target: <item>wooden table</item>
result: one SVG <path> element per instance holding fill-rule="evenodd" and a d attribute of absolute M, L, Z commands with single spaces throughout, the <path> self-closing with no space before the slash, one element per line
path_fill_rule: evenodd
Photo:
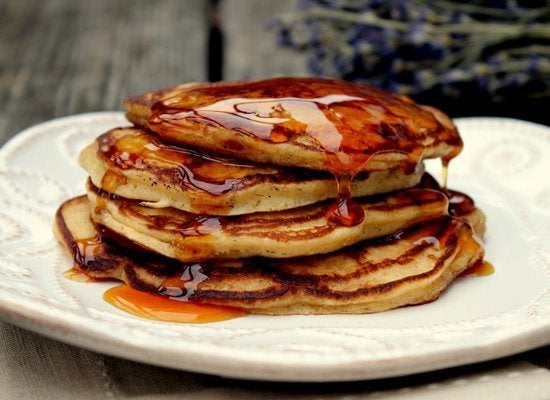
<path fill-rule="evenodd" d="M 137 1 L 107 0 L 82 1 L 64 0 L 3 0 L 0 5 L 0 144 L 26 127 L 61 116 L 103 110 L 120 110 L 124 97 L 152 89 L 189 81 L 201 81 L 207 78 L 206 46 L 211 18 L 210 4 L 203 0 L 183 1 L 179 0 Z M 75 387 L 80 389 L 78 398 L 127 398 L 140 395 L 149 398 L 185 394 L 192 398 L 253 398 L 262 395 L 266 398 L 304 398 L 315 395 L 336 398 L 346 394 L 361 397 L 376 391 L 384 391 L 388 394 L 406 392 L 407 386 L 424 387 L 486 371 L 507 371 L 515 365 L 538 365 L 550 369 L 550 347 L 487 363 L 408 377 L 349 384 L 322 385 L 257 383 L 231 380 L 149 366 L 98 354 L 54 341 L 5 323 L 0 323 L 0 396 L 10 393 L 12 398 L 47 398 L 46 393 L 60 399 L 75 396 Z M 307 75 L 304 56 L 277 48 L 274 33 L 265 31 L 265 24 L 275 13 L 295 10 L 296 1 L 258 2 L 247 0 L 223 0 L 219 9 L 225 41 L 224 75 L 227 80 L 277 75 Z"/>

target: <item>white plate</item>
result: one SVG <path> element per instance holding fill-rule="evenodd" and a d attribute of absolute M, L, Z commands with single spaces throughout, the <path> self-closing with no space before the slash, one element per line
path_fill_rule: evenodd
<path fill-rule="evenodd" d="M 249 316 L 219 323 L 193 325 L 158 322 L 138 318 L 114 308 L 101 299 L 109 283 L 81 284 L 64 279 L 61 273 L 71 266 L 71 259 L 54 240 L 50 229 L 54 211 L 63 200 L 81 193 L 86 176 L 75 162 L 79 149 L 109 128 L 127 124 L 121 113 L 94 113 L 63 118 L 32 127 L 13 138 L 0 152 L 0 313 L 10 322 L 66 342 L 109 354 L 164 366 L 241 378 L 299 381 L 341 381 L 395 376 L 475 362 L 512 354 L 550 343 L 550 128 L 514 120 L 491 118 L 470 118 L 457 121 L 465 143 L 465 150 L 450 166 L 450 186 L 470 193 L 488 216 L 487 259 L 494 264 L 496 271 L 492 276 L 458 279 L 437 302 L 373 315 L 291 316 L 285 317 Z M 440 168 L 437 162 L 428 167 L 439 177 Z"/>

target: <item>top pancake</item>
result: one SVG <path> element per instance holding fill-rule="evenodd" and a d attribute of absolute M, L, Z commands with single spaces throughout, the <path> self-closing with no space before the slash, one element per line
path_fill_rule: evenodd
<path fill-rule="evenodd" d="M 412 168 L 424 158 L 440 157 L 449 160 L 461 151 L 462 142 L 455 127 L 448 117 L 434 108 L 416 104 L 407 97 L 394 95 L 364 84 L 358 84 L 323 78 L 277 78 L 250 82 L 193 83 L 149 93 L 125 101 L 128 119 L 139 126 L 150 128 L 165 140 L 182 145 L 198 147 L 206 151 L 259 162 L 329 171 L 337 175 L 353 174 L 360 170 L 370 171 L 396 168 Z"/>

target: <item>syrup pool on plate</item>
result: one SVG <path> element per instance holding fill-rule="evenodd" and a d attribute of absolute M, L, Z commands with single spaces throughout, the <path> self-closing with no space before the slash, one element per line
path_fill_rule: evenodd
<path fill-rule="evenodd" d="M 489 262 L 485 260 L 480 260 L 470 267 L 461 273 L 460 276 L 485 276 L 492 275 L 495 270 L 494 266 Z"/>
<path fill-rule="evenodd" d="M 112 288 L 106 291 L 103 297 L 110 304 L 124 311 L 144 318 L 169 322 L 190 323 L 204 323 L 222 321 L 235 318 L 246 315 L 245 312 L 236 308 L 226 307 L 182 301 L 173 300 L 165 296 L 158 294 L 147 293 L 134 289 L 127 285 L 120 285 Z"/>

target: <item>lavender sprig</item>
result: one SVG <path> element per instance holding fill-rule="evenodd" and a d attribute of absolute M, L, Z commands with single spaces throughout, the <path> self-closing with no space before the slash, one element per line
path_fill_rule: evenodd
<path fill-rule="evenodd" d="M 284 46 L 307 52 L 309 56 L 308 64 L 312 72 L 319 75 L 334 76 L 357 81 L 368 81 L 384 88 L 410 94 L 436 89 L 447 95 L 460 95 L 460 84 L 475 83 L 478 88 L 497 99 L 503 97 L 510 88 L 528 87 L 530 96 L 545 96 L 550 90 L 550 6 L 547 1 L 538 6 L 527 7 L 514 0 L 497 0 L 486 2 L 473 0 L 465 2 L 449 0 L 436 1 L 428 0 L 308 0 L 302 2 L 300 12 L 279 16 L 276 25 Z"/>

